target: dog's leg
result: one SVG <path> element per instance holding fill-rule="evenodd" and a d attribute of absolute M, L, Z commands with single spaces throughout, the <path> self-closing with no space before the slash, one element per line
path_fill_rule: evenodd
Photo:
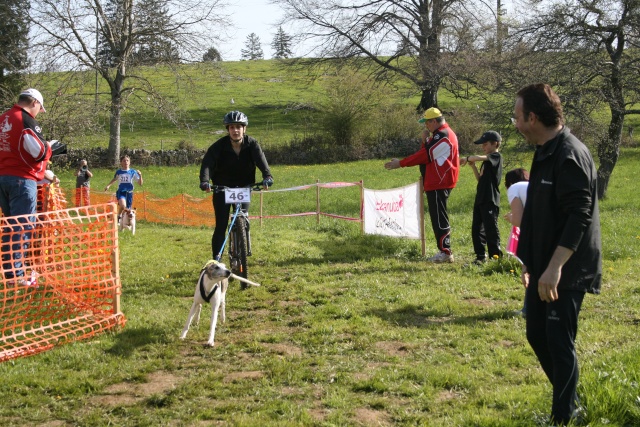
<path fill-rule="evenodd" d="M 198 317 L 201 309 L 201 304 L 195 301 L 194 302 L 191 308 L 187 319 L 184 327 L 180 336 L 180 339 L 185 339 L 192 321 L 195 315 L 198 314 Z"/>
<path fill-rule="evenodd" d="M 195 321 L 192 323 L 195 325 L 199 325 L 200 321 L 200 317 L 202 309 L 202 304 L 199 304 L 197 310 L 195 317 Z"/>
<path fill-rule="evenodd" d="M 212 308 L 211 322 L 210 329 L 210 333 L 209 338 L 206 345 L 213 347 L 214 343 L 215 332 L 217 324 L 218 311 L 220 307 L 222 298 L 220 289 L 218 289 L 211 300 Z"/>
<path fill-rule="evenodd" d="M 221 287 L 221 305 L 220 303 L 221 317 L 222 323 L 226 323 L 226 293 L 228 286 L 228 280 L 226 279 L 222 282 Z"/>

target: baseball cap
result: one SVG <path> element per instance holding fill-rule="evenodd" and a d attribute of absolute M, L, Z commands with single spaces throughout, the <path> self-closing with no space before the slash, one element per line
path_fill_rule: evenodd
<path fill-rule="evenodd" d="M 418 121 L 419 123 L 423 123 L 427 121 L 428 120 L 434 119 L 442 116 L 441 112 L 438 108 L 432 107 L 425 111 L 423 118 L 419 119 Z"/>
<path fill-rule="evenodd" d="M 43 100 L 42 94 L 36 89 L 32 88 L 30 88 L 25 90 L 19 95 L 27 95 L 32 97 L 37 100 L 40 104 L 43 112 L 46 112 L 44 105 Z"/>
<path fill-rule="evenodd" d="M 499 133 L 495 131 L 486 131 L 476 142 L 475 140 L 474 144 L 482 144 L 486 142 L 491 141 L 501 142 L 501 137 Z"/>

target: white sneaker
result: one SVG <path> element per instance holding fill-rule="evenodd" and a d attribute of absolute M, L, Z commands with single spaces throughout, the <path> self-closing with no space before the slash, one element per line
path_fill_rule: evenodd
<path fill-rule="evenodd" d="M 37 280 L 39 276 L 39 272 L 38 274 L 35 270 L 32 270 L 30 276 L 28 280 L 27 278 L 25 285 L 27 286 L 31 286 L 37 284 Z"/>
<path fill-rule="evenodd" d="M 453 263 L 454 261 L 454 256 L 451 254 L 447 254 L 444 252 L 440 252 L 435 255 L 429 258 L 428 257 L 428 261 L 435 263 Z"/>

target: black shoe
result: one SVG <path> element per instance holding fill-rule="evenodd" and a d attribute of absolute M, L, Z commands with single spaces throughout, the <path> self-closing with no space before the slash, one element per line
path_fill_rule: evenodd
<path fill-rule="evenodd" d="M 479 257 L 477 257 L 476 260 L 473 261 L 473 264 L 478 265 L 483 265 L 487 260 L 486 256 L 481 258 Z"/>

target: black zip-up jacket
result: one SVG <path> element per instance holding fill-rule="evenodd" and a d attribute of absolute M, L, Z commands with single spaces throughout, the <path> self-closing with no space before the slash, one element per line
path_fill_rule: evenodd
<path fill-rule="evenodd" d="M 256 166 L 262 173 L 263 179 L 271 176 L 270 170 L 262 149 L 255 139 L 247 135 L 244 136 L 240 154 L 236 154 L 232 147 L 229 135 L 223 137 L 210 146 L 203 158 L 200 171 L 200 182 L 208 182 L 211 180 L 213 184 L 235 188 L 248 186 L 256 182 Z"/>
<path fill-rule="evenodd" d="M 577 290 L 593 293 L 600 293 L 602 274 L 602 258 L 600 224 L 597 194 L 597 175 L 593 159 L 586 146 L 570 133 L 566 125 L 555 138 L 536 148 L 530 172 L 530 178 L 521 226 L 517 255 L 528 269 L 532 283 L 536 283 L 547 267 L 557 246 L 561 246 L 571 249 L 574 253 L 562 268 L 558 289 Z"/>

